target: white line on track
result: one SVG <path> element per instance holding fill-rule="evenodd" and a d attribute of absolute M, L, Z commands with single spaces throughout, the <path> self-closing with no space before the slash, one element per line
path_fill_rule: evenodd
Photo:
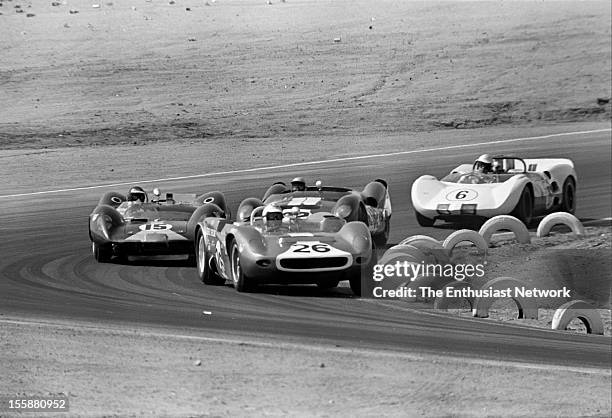
<path fill-rule="evenodd" d="M 207 177 L 211 177 L 224 175 L 281 169 L 286 168 L 305 166 L 347 161 L 415 154 L 421 153 L 465 148 L 526 141 L 547 139 L 566 136 L 579 135 L 595 133 L 610 132 L 612 128 L 603 129 L 571 132 L 551 134 L 540 136 L 516 138 L 467 144 L 455 145 L 415 150 L 347 157 L 316 161 L 284 164 L 282 165 L 260 167 L 200 174 L 167 178 L 135 181 L 89 186 L 51 190 L 4 195 L 0 195 L 0 199 L 5 198 L 31 196 L 66 192 L 87 190 L 110 187 L 127 186 L 136 183 L 144 184 L 149 183 L 175 181 Z"/>
<path fill-rule="evenodd" d="M 578 373 L 609 376 L 611 372 L 609 368 L 599 368 L 564 366 L 560 365 L 538 364 L 516 361 L 469 358 L 431 354 L 420 354 L 387 350 L 383 349 L 379 350 L 353 347 L 340 347 L 323 344 L 314 344 L 273 341 L 263 341 L 259 339 L 249 339 L 241 337 L 232 338 L 190 335 L 155 331 L 147 331 L 123 328 L 111 328 L 98 325 L 78 324 L 67 321 L 58 322 L 47 322 L 31 320 L 0 319 L 0 324 L 24 326 L 33 326 L 64 330 L 75 330 L 113 333 L 119 335 L 135 335 L 141 337 L 177 339 L 178 340 L 215 343 L 219 344 L 246 345 L 262 348 L 332 352 L 351 355 L 358 354 L 379 357 L 388 357 L 401 358 L 411 361 L 448 363 L 452 362 L 492 367 L 509 367 L 523 369 L 529 369 Z"/>

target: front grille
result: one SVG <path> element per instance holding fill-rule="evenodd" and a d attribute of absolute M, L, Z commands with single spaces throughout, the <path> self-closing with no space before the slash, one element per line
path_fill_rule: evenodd
<path fill-rule="evenodd" d="M 303 270 L 344 267 L 348 261 L 348 257 L 329 257 L 327 258 L 314 258 L 310 259 L 300 258 L 286 258 L 279 261 L 280 265 L 282 268 L 294 270 Z"/>

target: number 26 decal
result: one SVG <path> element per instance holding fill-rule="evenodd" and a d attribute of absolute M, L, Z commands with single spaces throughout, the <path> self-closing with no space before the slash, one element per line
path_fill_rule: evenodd
<path fill-rule="evenodd" d="M 321 253 L 328 252 L 332 249 L 326 244 L 320 244 L 322 243 L 314 244 L 299 243 L 294 245 L 295 248 L 293 250 L 294 253 L 308 253 L 312 251 Z"/>

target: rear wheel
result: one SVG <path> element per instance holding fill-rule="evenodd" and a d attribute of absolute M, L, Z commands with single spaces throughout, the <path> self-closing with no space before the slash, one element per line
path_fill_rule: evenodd
<path fill-rule="evenodd" d="M 434 225 L 435 221 L 436 220 L 432 219 L 426 217 L 418 212 L 414 212 L 416 213 L 416 218 L 419 225 L 423 227 L 431 227 Z"/>
<path fill-rule="evenodd" d="M 561 205 L 561 210 L 572 214 L 575 212 L 575 208 L 576 204 L 575 197 L 576 188 L 574 180 L 571 178 L 569 178 L 564 182 L 562 191 L 563 193 Z"/>
<path fill-rule="evenodd" d="M 383 231 L 377 234 L 376 234 L 372 237 L 376 246 L 379 247 L 383 247 L 387 244 L 389 236 L 390 226 L 390 218 L 385 219 L 385 226 Z"/>
<path fill-rule="evenodd" d="M 213 272 L 209 265 L 208 260 L 205 243 L 204 235 L 200 230 L 196 242 L 196 264 L 197 268 L 198 276 L 202 282 L 208 285 L 221 285 L 225 282 Z"/>
<path fill-rule="evenodd" d="M 521 196 L 517 205 L 511 214 L 513 216 L 517 218 L 523 222 L 527 227 L 531 223 L 533 216 L 533 197 L 530 188 L 525 187 L 522 192 Z"/>
<path fill-rule="evenodd" d="M 245 275 L 242 268 L 240 259 L 240 255 L 237 243 L 235 241 L 232 243 L 231 256 L 231 273 L 232 279 L 235 289 L 239 292 L 249 292 L 253 291 L 254 287 L 253 285 Z"/>
<path fill-rule="evenodd" d="M 109 245 L 100 244 L 92 241 L 92 251 L 94 258 L 97 262 L 104 263 L 109 262 L 112 256 L 112 247 Z"/>

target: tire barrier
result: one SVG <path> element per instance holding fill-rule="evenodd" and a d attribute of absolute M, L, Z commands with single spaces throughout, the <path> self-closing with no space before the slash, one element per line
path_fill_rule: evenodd
<path fill-rule="evenodd" d="M 568 226 L 577 237 L 581 237 L 585 235 L 585 231 L 581 222 L 572 214 L 565 212 L 556 212 L 548 215 L 542 219 L 538 226 L 536 235 L 540 238 L 548 236 L 553 226 L 561 224 Z"/>
<path fill-rule="evenodd" d="M 597 309 L 593 306 L 581 300 L 573 300 L 562 305 L 556 310 L 552 320 L 551 328 L 555 330 L 565 330 L 570 322 L 574 319 L 578 318 L 582 321 L 587 329 L 587 333 L 603 335 L 604 333 L 604 326 L 600 315 Z"/>
<path fill-rule="evenodd" d="M 513 293 L 512 298 L 517 305 L 519 310 L 518 319 L 538 319 L 538 308 L 533 298 L 521 297 Z M 525 283 L 520 280 L 510 277 L 500 277 L 491 280 L 484 284 L 480 289 L 504 290 L 508 288 L 523 287 L 528 287 Z M 476 297 L 473 305 L 472 314 L 474 317 L 485 318 L 489 316 L 489 310 L 492 304 L 499 298 L 495 297 Z"/>
<path fill-rule="evenodd" d="M 460 299 L 467 300 L 470 305 L 470 311 L 474 306 L 474 298 L 470 296 L 464 297 L 447 297 L 446 294 L 448 288 L 452 288 L 456 290 L 465 289 L 471 289 L 472 285 L 469 283 L 461 281 L 453 281 L 443 286 L 441 290 L 444 292 L 444 296 L 435 298 L 434 303 L 434 309 L 443 310 L 447 310 L 451 305 L 453 301 Z"/>
<path fill-rule="evenodd" d="M 441 242 L 429 236 L 423 235 L 414 235 L 401 241 L 398 245 L 411 245 L 420 249 L 427 255 L 432 255 L 435 259 L 436 263 L 441 264 L 445 264 L 449 263 L 449 257 Z"/>
<path fill-rule="evenodd" d="M 449 235 L 442 244 L 444 249 L 446 249 L 449 255 L 451 255 L 453 250 L 459 243 L 464 242 L 470 242 L 474 244 L 478 249 L 480 254 L 486 257 L 488 245 L 487 243 L 481 234 L 475 231 L 467 229 L 462 229 L 457 231 L 456 231 Z"/>
<path fill-rule="evenodd" d="M 399 245 L 408 245 L 408 244 L 424 248 L 442 248 L 440 242 L 434 238 L 426 235 L 415 235 L 405 238 L 404 240 L 400 241 Z"/>
<path fill-rule="evenodd" d="M 517 218 L 507 215 L 498 215 L 486 221 L 479 230 L 479 234 L 483 237 L 489 247 L 492 235 L 496 232 L 502 230 L 508 230 L 513 232 L 518 242 L 522 244 L 526 244 L 531 242 L 531 238 L 528 230 L 524 223 Z"/>
<path fill-rule="evenodd" d="M 409 282 L 406 286 L 410 289 L 415 289 L 417 297 L 413 298 L 405 298 L 409 301 L 414 301 L 431 302 L 435 300 L 434 296 L 429 297 L 428 295 L 422 296 L 420 287 L 429 288 L 433 290 L 439 290 L 444 288 L 448 284 L 454 282 L 454 280 L 450 278 L 444 277 L 432 276 L 418 275 L 414 280 Z"/>
<path fill-rule="evenodd" d="M 397 253 L 387 255 L 385 254 L 378 262 L 379 265 L 390 265 L 395 266 L 398 262 L 403 265 L 404 262 L 407 262 L 406 268 L 408 271 L 412 271 L 410 265 L 415 264 L 420 266 L 421 262 L 417 260 L 411 254 Z M 398 275 L 392 274 L 390 275 L 384 274 L 384 267 L 381 273 L 384 277 L 380 280 L 378 280 L 376 286 L 380 285 L 383 289 L 390 290 L 394 290 L 405 285 L 410 281 L 410 277 L 403 275 Z"/>
<path fill-rule="evenodd" d="M 397 245 L 388 249 L 384 254 L 381 260 L 388 256 L 399 253 L 412 256 L 416 262 L 422 262 L 434 264 L 436 261 L 435 257 L 425 250 L 422 250 L 412 245 Z"/>

